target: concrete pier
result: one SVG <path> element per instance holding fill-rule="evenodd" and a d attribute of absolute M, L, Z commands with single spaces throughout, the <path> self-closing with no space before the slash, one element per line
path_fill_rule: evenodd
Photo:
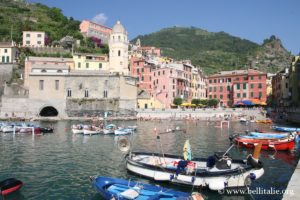
<path fill-rule="evenodd" d="M 292 176 L 286 189 L 286 192 L 283 197 L 283 200 L 299 200 L 300 198 L 300 165 L 300 159 L 299 161 Z"/>

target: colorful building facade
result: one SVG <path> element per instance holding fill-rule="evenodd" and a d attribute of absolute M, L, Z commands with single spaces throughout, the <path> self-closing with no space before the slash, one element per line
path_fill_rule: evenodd
<path fill-rule="evenodd" d="M 108 57 L 107 55 L 99 54 L 74 53 L 73 56 L 73 58 L 75 66 L 74 70 L 109 70 L 109 66 Z"/>
<path fill-rule="evenodd" d="M 108 27 L 101 25 L 95 23 L 87 20 L 83 20 L 80 25 L 80 30 L 82 34 L 86 37 L 94 37 L 100 39 L 103 44 L 107 44 L 109 40 L 109 37 L 112 31 L 112 29 Z"/>
<path fill-rule="evenodd" d="M 209 99 L 220 99 L 220 106 L 230 106 L 242 100 L 246 100 L 257 99 L 262 102 L 266 102 L 267 97 L 266 92 L 266 82 L 267 74 L 257 70 L 249 69 L 247 70 L 224 71 L 217 74 L 212 75 L 208 77 L 208 90 L 207 94 Z"/>

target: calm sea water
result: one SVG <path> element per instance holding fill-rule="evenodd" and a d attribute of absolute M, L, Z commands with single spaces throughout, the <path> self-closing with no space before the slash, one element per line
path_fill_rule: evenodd
<path fill-rule="evenodd" d="M 101 196 L 95 192 L 89 181 L 89 176 L 96 175 L 109 176 L 128 179 L 136 179 L 147 183 L 158 184 L 128 173 L 125 166 L 124 158 L 124 154 L 117 149 L 116 145 L 118 138 L 109 135 L 85 136 L 71 134 L 70 125 L 77 122 L 64 121 L 50 124 L 55 127 L 55 133 L 41 136 L 21 135 L 4 134 L 0 133 L 0 180 L 12 177 L 18 178 L 25 183 L 21 190 L 4 198 L 7 200 L 36 199 L 86 199 L 90 200 L 101 199 Z M 114 122 L 119 125 L 129 125 L 138 124 L 138 129 L 133 140 L 133 149 L 154 152 L 159 152 L 158 144 L 155 138 L 154 129 L 155 127 L 160 130 L 176 126 L 186 129 L 188 134 L 167 134 L 162 136 L 161 142 L 165 153 L 176 154 L 181 154 L 183 144 L 186 139 L 190 139 L 193 153 L 195 157 L 207 157 L 217 151 L 225 151 L 231 146 L 227 137 L 235 131 L 240 131 L 257 128 L 268 129 L 268 125 L 253 125 L 251 127 L 238 123 L 231 123 L 230 129 L 225 128 L 222 130 L 213 126 L 208 126 L 203 122 L 168 121 L 154 122 L 140 122 L 131 121 L 127 122 Z M 265 173 L 263 177 L 251 184 L 251 191 L 257 188 L 266 189 L 285 189 L 299 159 L 299 150 L 291 152 L 262 152 L 261 159 L 264 163 Z M 226 200 L 233 199 L 281 199 L 283 195 L 221 195 L 216 192 L 201 189 L 201 193 L 209 199 L 222 199 Z M 252 151 L 244 149 L 233 147 L 230 152 L 233 157 L 243 159 Z M 161 184 L 161 186 L 167 187 L 184 191 L 191 192 L 191 188 L 187 188 L 166 184 Z M 50 123 L 41 122 L 42 125 L 49 127 Z"/>

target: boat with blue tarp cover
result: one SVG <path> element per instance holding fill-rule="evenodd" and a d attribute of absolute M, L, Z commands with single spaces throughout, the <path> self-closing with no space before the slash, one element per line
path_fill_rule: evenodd
<path fill-rule="evenodd" d="M 243 138 L 254 139 L 258 139 L 262 138 L 263 139 L 282 139 L 287 137 L 291 134 L 287 133 L 280 134 L 272 133 L 264 133 L 254 132 L 250 132 L 249 135 L 241 136 L 239 137 Z"/>
<path fill-rule="evenodd" d="M 99 176 L 97 177 L 90 177 L 93 186 L 101 195 L 104 199 L 109 200 L 114 199 L 123 200 L 127 199 L 132 200 L 132 199 L 141 200 L 175 200 L 177 199 L 188 200 L 192 199 L 203 200 L 201 194 L 197 193 L 191 195 L 191 194 L 161 187 L 148 184 L 121 179 L 108 177 Z M 199 195 L 197 199 L 195 195 Z"/>
<path fill-rule="evenodd" d="M 287 127 L 279 126 L 272 126 L 272 130 L 273 129 L 277 131 L 284 132 L 300 132 L 300 128 Z"/>

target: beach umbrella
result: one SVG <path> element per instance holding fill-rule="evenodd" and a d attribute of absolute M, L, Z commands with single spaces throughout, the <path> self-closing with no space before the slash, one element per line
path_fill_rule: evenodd
<path fill-rule="evenodd" d="M 247 106 L 253 106 L 254 105 L 251 100 L 243 100 L 242 103 Z"/>

